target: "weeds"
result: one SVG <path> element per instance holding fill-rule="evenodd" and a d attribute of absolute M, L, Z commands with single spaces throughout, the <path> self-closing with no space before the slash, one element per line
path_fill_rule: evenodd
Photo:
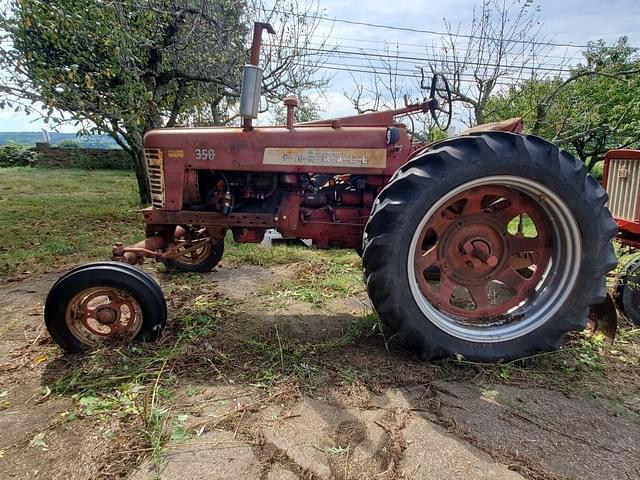
<path fill-rule="evenodd" d="M 99 418 L 138 416 L 141 422 L 140 435 L 146 450 L 151 452 L 155 467 L 159 469 L 165 445 L 170 441 L 181 441 L 189 437 L 185 424 L 186 417 L 182 415 L 172 418 L 170 405 L 175 391 L 171 387 L 178 380 L 172 370 L 177 360 L 215 333 L 219 321 L 222 317 L 238 313 L 230 301 L 216 295 L 203 293 L 196 294 L 183 309 L 183 313 L 176 321 L 177 330 L 172 330 L 178 335 L 172 336 L 170 329 L 161 344 L 140 346 L 134 345 L 113 349 L 103 349 L 86 356 L 79 367 L 74 368 L 52 385 L 53 392 L 59 394 L 72 394 L 82 415 Z"/>
<path fill-rule="evenodd" d="M 310 303 L 316 306 L 321 306 L 331 299 L 347 297 L 363 293 L 364 287 L 362 280 L 362 271 L 361 262 L 355 253 L 338 251 L 329 253 L 323 257 L 315 258 L 296 264 L 294 279 L 282 281 L 274 286 L 265 289 L 259 292 L 261 296 L 269 298 L 273 301 L 291 300 Z"/>
<path fill-rule="evenodd" d="M 277 326 L 274 326 L 273 335 L 264 335 L 260 337 L 251 337 L 244 340 L 245 345 L 253 355 L 258 356 L 260 366 L 256 373 L 255 380 L 259 386 L 269 386 L 288 377 L 292 377 L 308 386 L 312 386 L 316 376 L 320 373 L 321 369 L 316 359 L 320 355 L 329 351 L 339 349 L 355 343 L 362 338 L 372 336 L 381 331 L 379 318 L 373 313 L 359 318 L 348 326 L 339 337 L 320 342 L 297 342 L 280 336 Z"/>

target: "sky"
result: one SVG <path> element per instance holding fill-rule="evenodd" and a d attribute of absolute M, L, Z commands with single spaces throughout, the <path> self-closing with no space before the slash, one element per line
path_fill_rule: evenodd
<path fill-rule="evenodd" d="M 582 45 L 601 38 L 610 43 L 623 35 L 628 36 L 632 45 L 640 47 L 640 0 L 540 0 L 534 3 L 541 9 L 541 36 L 548 41 L 565 44 Z M 461 33 L 468 32 L 471 24 L 473 7 L 480 0 L 372 0 L 355 2 L 340 0 L 320 0 L 321 14 L 329 19 L 341 19 L 399 27 L 440 32 L 445 29 L 444 18 Z M 342 49 L 356 50 L 364 48 L 371 52 L 384 47 L 383 42 L 405 44 L 400 47 L 400 54 L 426 56 L 425 46 L 439 45 L 439 35 L 321 21 L 315 35 L 328 37 L 328 42 Z M 331 84 L 323 97 L 318 98 L 323 118 L 354 114 L 354 109 L 344 94 L 353 91 L 355 81 L 349 73 L 334 70 Z M 35 121 L 21 113 L 5 110 L 0 112 L 0 131 L 38 131 L 47 127 L 42 121 Z M 554 47 L 545 53 L 552 57 L 570 56 L 575 62 L 580 56 L 580 48 Z M 355 80 L 368 83 L 367 74 L 357 74 Z M 332 64 L 356 62 L 344 59 L 331 59 Z M 64 127 L 62 131 L 73 132 L 73 127 Z M 417 68 L 408 62 L 403 68 Z M 549 62 L 560 61 L 549 58 Z"/>

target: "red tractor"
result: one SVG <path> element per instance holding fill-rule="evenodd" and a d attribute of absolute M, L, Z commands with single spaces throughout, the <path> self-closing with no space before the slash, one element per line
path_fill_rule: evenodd
<path fill-rule="evenodd" d="M 483 361 L 516 358 L 557 348 L 566 332 L 585 328 L 589 307 L 606 299 L 605 275 L 617 265 L 612 244 L 617 228 L 606 206 L 607 193 L 572 156 L 541 138 L 521 134 L 520 119 L 478 127 L 461 136 L 430 144 L 414 143 L 400 117 L 429 112 L 440 127 L 447 128 L 451 117 L 451 94 L 444 76 L 434 75 L 426 100 L 400 109 L 294 125 L 295 98 L 287 98 L 287 126 L 253 127 L 258 108 L 262 71 L 258 66 L 261 32 L 269 25 L 256 23 L 250 64 L 245 66 L 240 111 L 244 119 L 241 127 L 155 129 L 144 136 L 153 206 L 144 210 L 146 240 L 132 246 L 115 245 L 113 262 L 91 263 L 66 273 L 52 288 L 46 301 L 45 320 L 53 339 L 68 352 L 82 351 L 105 339 L 153 340 L 160 335 L 166 321 L 166 307 L 160 287 L 146 274 L 134 266 L 150 256 L 178 270 L 201 272 L 212 269 L 222 258 L 226 232 L 231 231 L 236 242 L 260 242 L 266 230 L 275 228 L 286 237 L 312 239 L 317 248 L 352 248 L 361 252 L 368 293 L 379 316 L 401 344 L 416 351 L 424 359 L 452 354 Z"/>
<path fill-rule="evenodd" d="M 617 239 L 621 245 L 628 248 L 630 252 L 636 251 L 640 246 L 640 150 L 619 149 L 609 151 L 605 157 L 603 183 L 609 194 L 609 207 L 619 228 Z M 622 267 L 617 278 L 614 294 L 616 302 L 621 311 L 636 325 L 640 326 L 640 255 L 634 255 Z"/>

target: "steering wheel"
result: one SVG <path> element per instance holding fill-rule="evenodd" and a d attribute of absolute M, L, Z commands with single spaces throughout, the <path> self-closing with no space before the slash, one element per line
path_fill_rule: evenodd
<path fill-rule="evenodd" d="M 444 131 L 448 129 L 450 125 L 452 117 L 452 101 L 451 92 L 448 81 L 444 75 L 440 73 L 436 73 L 432 79 L 429 97 L 429 110 L 434 121 L 438 128 Z"/>

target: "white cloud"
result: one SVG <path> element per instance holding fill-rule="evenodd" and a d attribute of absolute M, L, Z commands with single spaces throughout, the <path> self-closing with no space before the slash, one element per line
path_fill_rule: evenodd
<path fill-rule="evenodd" d="M 584 44 L 588 41 L 603 38 L 610 43 L 622 35 L 629 36 L 631 44 L 640 46 L 640 2 L 636 0 L 566 0 L 562 1 L 540 0 L 537 4 L 541 9 L 543 35 L 559 43 Z M 473 13 L 473 8 L 480 0 L 374 0 L 354 2 L 341 0 L 320 0 L 323 15 L 327 17 L 425 30 L 444 31 L 444 17 L 462 32 L 468 31 Z M 349 49 L 368 48 L 383 48 L 380 42 L 430 45 L 439 40 L 437 36 L 428 34 L 322 21 L 316 34 L 327 36 L 329 43 L 338 44 Z M 333 84 L 325 96 L 319 99 L 323 109 L 322 118 L 351 115 L 355 112 L 343 93 L 353 89 L 353 80 L 347 72 L 334 72 Z M 28 117 L 10 112 L 0 112 L 0 131 L 23 130 L 37 130 L 47 126 L 41 121 L 34 122 Z M 356 62 L 345 57 L 333 57 L 331 63 L 352 63 Z M 555 48 L 550 55 L 564 55 L 566 49 Z M 579 49 L 572 49 L 569 56 L 580 57 Z M 415 51 L 428 53 L 420 47 L 410 47 Z M 262 123 L 267 123 L 269 115 L 261 116 Z M 414 64 L 407 64 L 402 68 L 415 68 Z M 73 131 L 72 127 L 66 126 L 63 131 Z M 368 81 L 363 73 L 363 81 Z"/>

